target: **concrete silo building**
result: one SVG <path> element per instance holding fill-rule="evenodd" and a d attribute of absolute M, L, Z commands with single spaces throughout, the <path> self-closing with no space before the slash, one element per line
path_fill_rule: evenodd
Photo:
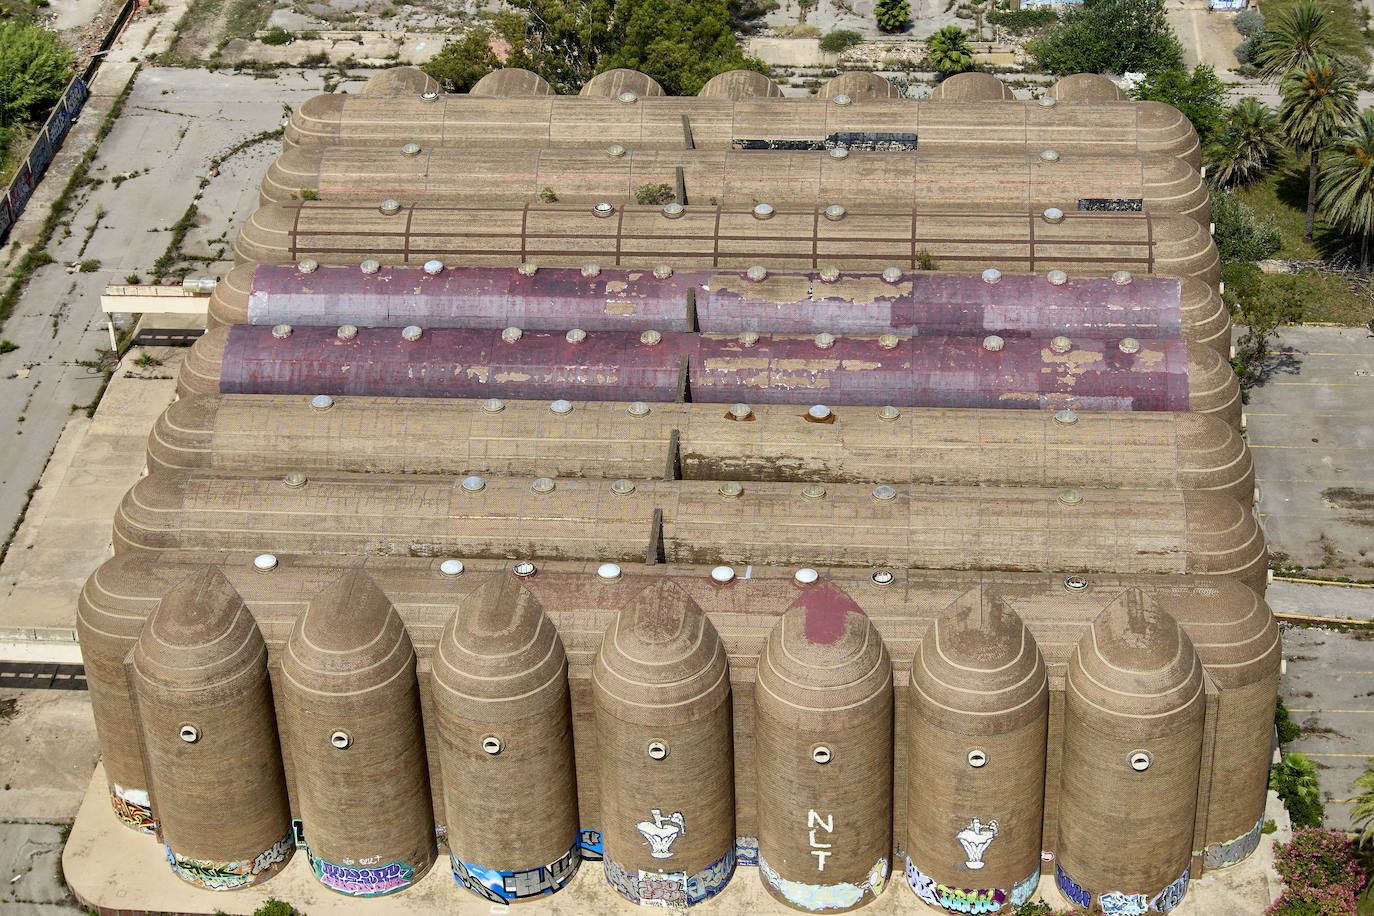
<path fill-rule="evenodd" d="M 844 73 L 803 99 L 749 70 L 717 75 L 695 98 L 670 97 L 645 73 L 607 70 L 570 97 L 527 70 L 495 70 L 465 95 L 445 95 L 415 70 L 379 74 L 359 96 L 323 95 L 299 106 L 209 307 L 209 327 L 180 368 L 178 395 L 149 436 L 147 469 L 114 516 L 114 555 L 89 577 L 77 622 L 114 811 L 127 825 L 165 840 L 177 876 L 225 888 L 267 880 L 299 848 L 324 887 L 344 895 L 412 894 L 420 881 L 448 902 L 575 901 L 588 881 L 629 904 L 686 906 L 756 888 L 781 907 L 840 913 L 897 897 L 899 907 L 1006 913 L 1037 894 L 1055 904 L 1168 913 L 1202 874 L 1243 861 L 1259 842 L 1280 654 L 1243 424 L 1195 131 L 1174 108 L 1129 100 L 1100 76 L 1066 77 L 1041 98 L 1021 101 L 985 73 L 946 80 L 931 99 L 910 100 L 873 73 Z M 215 832 L 185 786 L 188 772 L 211 772 L 254 798 L 251 825 Z M 387 798 L 386 818 L 360 817 L 357 797 Z"/>

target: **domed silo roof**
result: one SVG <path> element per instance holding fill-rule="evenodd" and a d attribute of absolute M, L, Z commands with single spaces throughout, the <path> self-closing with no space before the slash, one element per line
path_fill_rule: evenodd
<path fill-rule="evenodd" d="M 584 97 L 599 97 L 615 99 L 625 92 L 633 93 L 640 98 L 665 96 L 666 92 L 654 79 L 639 71 L 621 68 L 601 72 L 584 84 L 579 94 Z"/>
<path fill-rule="evenodd" d="M 875 73 L 864 71 L 847 71 L 831 79 L 820 88 L 818 98 L 831 99 L 844 94 L 854 101 L 866 101 L 901 98 L 901 93 L 892 83 Z"/>
<path fill-rule="evenodd" d="M 378 98 L 391 98 L 416 97 L 426 92 L 441 92 L 441 87 L 439 82 L 418 68 L 411 66 L 400 66 L 385 70 L 370 78 L 358 94 L 365 97 Z"/>
<path fill-rule="evenodd" d="M 1048 692 L 1046 665 L 1033 636 L 1005 599 L 983 586 L 966 592 L 938 617 L 922 640 L 911 669 L 911 686 L 920 696 L 923 714 L 949 729 L 965 730 L 970 715 L 978 716 L 989 733 L 1015 729 L 1043 712 L 1037 699 Z"/>
<path fill-rule="evenodd" d="M 1050 87 L 1046 94 L 1059 101 L 1070 102 L 1097 103 L 1128 101 L 1129 97 L 1111 80 L 1103 75 L 1091 73 L 1080 73 L 1064 77 Z"/>
<path fill-rule="evenodd" d="M 971 71 L 950 76 L 936 86 L 929 97 L 933 100 L 946 101 L 995 101 L 1012 100 L 1014 97 L 1010 88 L 992 74 Z"/>
<path fill-rule="evenodd" d="M 782 91 L 773 80 L 755 70 L 737 69 L 716 75 L 706 82 L 696 95 L 699 97 L 737 100 L 756 98 L 782 98 Z"/>
<path fill-rule="evenodd" d="M 536 73 L 522 68 L 500 68 L 487 74 L 477 81 L 468 92 L 469 96 L 510 97 L 548 96 L 556 94 L 549 83 Z"/>

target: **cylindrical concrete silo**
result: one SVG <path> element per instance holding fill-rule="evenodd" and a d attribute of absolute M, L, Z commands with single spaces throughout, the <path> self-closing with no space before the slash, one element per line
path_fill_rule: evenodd
<path fill-rule="evenodd" d="M 907 747 L 907 880 L 925 903 L 955 912 L 995 912 L 1022 905 L 1034 894 L 1040 875 L 1046 745 L 1049 695 L 1046 665 L 1033 636 L 1005 600 L 985 586 L 969 590 L 946 609 L 925 634 L 912 664 Z"/>
<path fill-rule="evenodd" d="M 409 66 L 398 66 L 384 70 L 369 78 L 358 93 L 359 97 L 394 99 L 404 98 L 408 99 L 421 97 L 425 93 L 439 93 L 442 88 L 439 82 L 417 67 Z"/>
<path fill-rule="evenodd" d="M 707 81 L 697 93 L 697 97 L 736 100 L 749 99 L 782 98 L 782 92 L 779 86 L 772 80 L 758 71 L 743 69 L 737 69 L 718 74 Z"/>
<path fill-rule="evenodd" d="M 237 592 L 218 568 L 204 567 L 167 594 L 147 622 L 134 650 L 130 679 L 136 700 L 152 797 L 173 874 L 195 886 L 212 890 L 231 890 L 256 884 L 276 874 L 294 854 L 295 844 L 262 633 Z"/>
<path fill-rule="evenodd" d="M 500 68 L 487 74 L 477 81 L 467 93 L 472 96 L 500 97 L 551 96 L 555 94 L 549 83 L 537 74 L 522 68 Z"/>
<path fill-rule="evenodd" d="M 770 895 L 791 906 L 813 912 L 845 912 L 871 902 L 881 894 L 889 877 L 892 840 L 893 708 L 892 665 L 880 634 L 850 596 L 825 582 L 815 582 L 814 570 L 802 570 L 797 581 L 802 593 L 775 625 L 760 656 L 754 694 L 759 856 L 760 879 Z"/>
<path fill-rule="evenodd" d="M 651 77 L 639 71 L 625 68 L 615 68 L 598 73 L 582 86 L 579 95 L 584 98 L 622 99 L 627 103 L 632 103 L 640 98 L 657 97 L 667 95 L 662 87 Z"/>
<path fill-rule="evenodd" d="M 1203 667 L 1219 689 L 1203 862 L 1207 869 L 1230 866 L 1247 858 L 1260 844 L 1272 750 L 1272 717 L 1280 675 L 1281 645 L 1277 622 L 1267 605 L 1249 588 L 1237 582 L 1221 582 L 1205 587 L 1206 598 L 1200 601 L 1195 594 L 1161 590 L 1156 596 L 1157 603 L 1187 630 Z"/>
<path fill-rule="evenodd" d="M 416 655 L 403 623 L 391 603 L 367 574 L 352 570 L 314 597 L 291 631 L 283 658 L 283 725 L 296 776 L 296 795 L 315 876 L 329 889 L 351 896 L 376 896 L 411 887 L 435 860 L 437 851 L 416 671 Z"/>
<path fill-rule="evenodd" d="M 680 586 L 666 580 L 645 588 L 620 610 L 596 654 L 592 684 L 599 764 L 602 838 L 606 876 L 619 893 L 637 904 L 686 906 L 701 902 L 724 888 L 735 868 L 734 778 L 731 698 L 726 651 L 713 624 Z"/>
<path fill-rule="evenodd" d="M 1113 913 L 1169 912 L 1184 898 L 1190 873 L 1204 722 L 1203 670 L 1190 639 L 1177 622 L 1141 591 L 1128 590 L 1100 614 L 1072 652 L 1067 668 L 1059 807 L 1056 881 L 1065 898 L 1085 910 L 1096 904 Z"/>
<path fill-rule="evenodd" d="M 536 598 L 513 577 L 501 575 L 454 589 L 456 609 L 444 629 L 432 661 L 432 693 L 439 735 L 448 844 L 453 872 L 460 884 L 485 899 L 503 903 L 558 891 L 573 877 L 580 861 L 578 810 L 566 655 L 556 629 Z"/>

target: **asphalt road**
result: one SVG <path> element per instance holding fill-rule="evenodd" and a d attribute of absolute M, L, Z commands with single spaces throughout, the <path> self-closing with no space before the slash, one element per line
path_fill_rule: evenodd
<path fill-rule="evenodd" d="M 153 264 L 168 246 L 171 228 L 188 208 L 208 170 L 208 161 L 246 139 L 281 126 L 284 104 L 295 105 L 321 91 L 321 75 L 291 71 L 273 80 L 204 70 L 143 69 L 121 116 L 103 142 L 89 174 L 102 183 L 87 188 L 70 214 L 70 234 L 60 227 L 48 249 L 57 262 L 36 271 L 18 308 L 3 328 L 3 336 L 19 348 L 0 357 L 0 538 L 19 517 L 31 485 L 37 480 L 73 406 L 89 404 L 100 390 L 101 372 L 79 364 L 110 345 L 98 299 L 105 285 L 136 273 L 146 281 Z M 225 164 L 200 203 L 202 225 L 188 235 L 184 248 L 191 254 L 211 257 L 230 246 L 239 224 L 257 204 L 257 183 L 271 158 L 280 153 L 279 141 L 270 141 L 242 151 Z M 71 265 L 82 260 L 100 262 L 91 272 L 72 272 Z M 198 266 L 196 272 L 224 273 L 228 264 Z M 63 183 L 67 176 L 58 172 L 48 180 Z"/>
<path fill-rule="evenodd" d="M 1370 405 L 1374 403 L 1374 338 L 1366 329 L 1285 327 L 1273 348 L 1276 354 L 1265 366 L 1269 379 L 1251 391 L 1247 414 L 1247 437 L 1253 452 L 1260 498 L 1257 511 L 1274 557 L 1332 574 L 1374 579 L 1374 424 L 1370 424 Z"/>
<path fill-rule="evenodd" d="M 1321 629 L 1287 628 L 1282 636 L 1287 670 L 1280 683 L 1280 692 L 1294 722 L 1303 729 L 1303 736 L 1285 747 L 1286 752 L 1302 751 L 1316 763 L 1326 811 L 1326 826 L 1336 829 L 1349 829 L 1353 782 L 1374 760 L 1374 631 L 1363 630 L 1344 633 Z"/>

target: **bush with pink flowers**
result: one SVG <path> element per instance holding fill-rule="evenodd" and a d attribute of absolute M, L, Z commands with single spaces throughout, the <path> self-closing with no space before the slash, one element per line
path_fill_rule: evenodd
<path fill-rule="evenodd" d="M 1276 848 L 1275 868 L 1285 881 L 1285 890 L 1281 897 L 1266 910 L 1266 916 L 1355 916 L 1358 897 L 1366 882 L 1366 875 L 1356 860 L 1352 842 L 1339 832 L 1317 828 L 1302 828 L 1295 832 L 1291 841 Z"/>

